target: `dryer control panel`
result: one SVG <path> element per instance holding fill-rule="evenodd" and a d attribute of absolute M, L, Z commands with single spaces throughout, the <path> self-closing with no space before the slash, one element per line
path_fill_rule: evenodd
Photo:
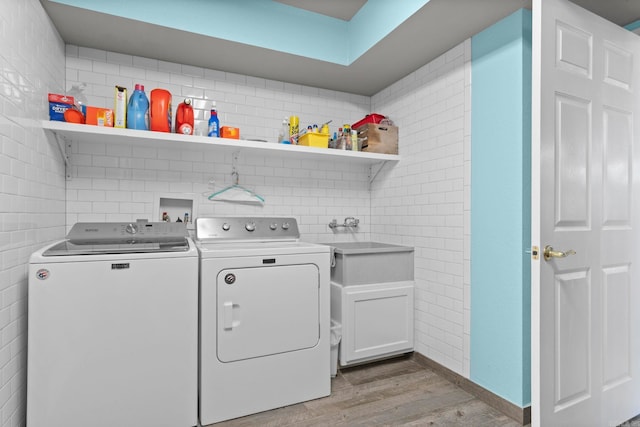
<path fill-rule="evenodd" d="M 202 217 L 195 220 L 196 239 L 201 241 L 212 240 L 221 241 L 237 240 L 244 241 L 285 240 L 296 241 L 300 236 L 296 219 L 288 217 Z"/>

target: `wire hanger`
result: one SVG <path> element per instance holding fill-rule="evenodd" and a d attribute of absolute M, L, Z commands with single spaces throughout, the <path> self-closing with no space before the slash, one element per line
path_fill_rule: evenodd
<path fill-rule="evenodd" d="M 208 200 L 215 201 L 223 201 L 236 203 L 253 204 L 258 204 L 262 205 L 265 203 L 265 199 L 251 190 L 239 185 L 239 173 L 237 169 L 238 152 L 233 153 L 232 170 L 232 180 L 233 184 L 222 189 L 208 196 Z"/>

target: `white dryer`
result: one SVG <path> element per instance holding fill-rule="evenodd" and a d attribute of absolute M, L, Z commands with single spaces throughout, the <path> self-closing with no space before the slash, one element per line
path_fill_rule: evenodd
<path fill-rule="evenodd" d="M 200 422 L 204 425 L 330 395 L 330 375 L 329 246 L 300 242 L 297 224 L 294 218 L 215 217 L 196 219 L 196 241 L 200 254 Z"/>
<path fill-rule="evenodd" d="M 197 362 L 198 256 L 183 224 L 137 222 L 133 223 L 78 223 L 70 230 L 66 240 L 46 247 L 31 255 L 29 270 L 27 399 L 27 426 L 32 427 L 71 427 L 76 426 L 109 427 L 144 426 L 189 427 L 197 425 Z"/>

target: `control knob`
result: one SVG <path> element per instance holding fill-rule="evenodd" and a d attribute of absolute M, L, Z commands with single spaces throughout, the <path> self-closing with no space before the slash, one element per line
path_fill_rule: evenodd
<path fill-rule="evenodd" d="M 245 229 L 250 232 L 256 231 L 255 230 L 256 226 L 254 222 L 249 222 L 245 224 Z"/>
<path fill-rule="evenodd" d="M 222 228 L 225 231 L 229 231 L 230 227 L 231 226 L 227 223 L 223 223 Z"/>
<path fill-rule="evenodd" d="M 277 223 L 271 223 L 269 227 L 272 230 L 276 230 L 277 228 Z"/>
<path fill-rule="evenodd" d="M 138 227 L 137 225 L 133 223 L 130 223 L 125 227 L 125 231 L 130 234 L 136 234 L 138 231 Z"/>
<path fill-rule="evenodd" d="M 282 229 L 284 230 L 288 230 L 290 226 L 291 225 L 287 222 L 284 222 L 282 225 Z"/>

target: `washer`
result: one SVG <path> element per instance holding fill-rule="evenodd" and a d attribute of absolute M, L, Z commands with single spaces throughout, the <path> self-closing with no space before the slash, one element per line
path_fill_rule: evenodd
<path fill-rule="evenodd" d="M 330 250 L 329 246 L 300 242 L 296 219 L 290 218 L 213 217 L 196 219 L 196 241 L 200 254 L 200 422 L 204 425 L 330 395 L 330 324 L 329 301 Z"/>
<path fill-rule="evenodd" d="M 29 269 L 28 324 L 27 424 L 31 427 L 50 426 L 146 426 L 189 427 L 197 425 L 197 400 L 198 256 L 183 224 L 137 222 L 133 223 L 79 223 L 73 226 L 65 240 L 46 247 L 32 254 Z"/>

